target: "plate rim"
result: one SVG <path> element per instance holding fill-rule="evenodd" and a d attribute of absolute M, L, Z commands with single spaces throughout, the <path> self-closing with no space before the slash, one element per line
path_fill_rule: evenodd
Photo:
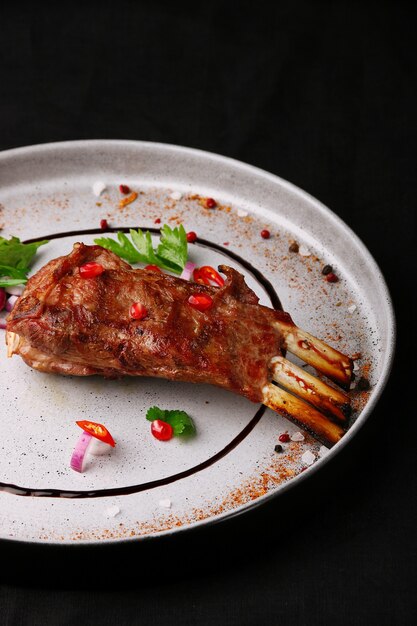
<path fill-rule="evenodd" d="M 184 526 L 143 535 L 94 540 L 83 539 L 71 540 L 6 538 L 0 538 L 0 541 L 26 544 L 58 546 L 100 546 L 110 544 L 115 545 L 126 542 L 151 540 L 174 535 L 221 522 L 245 513 L 286 492 L 307 479 L 322 468 L 338 454 L 359 431 L 372 414 L 386 386 L 392 371 L 396 348 L 397 329 L 395 312 L 392 298 L 384 275 L 377 262 L 363 241 L 342 218 L 326 205 L 314 196 L 297 185 L 272 172 L 238 159 L 207 150 L 170 143 L 125 139 L 82 139 L 41 143 L 11 148 L 0 151 L 0 161 L 6 161 L 10 158 L 28 155 L 32 152 L 47 152 L 59 149 L 81 149 L 99 147 L 103 149 L 110 146 L 155 149 L 205 158 L 209 157 L 217 162 L 233 166 L 250 174 L 255 174 L 275 183 L 308 202 L 326 218 L 334 221 L 337 226 L 346 232 L 360 250 L 367 265 L 372 267 L 375 279 L 379 286 L 385 301 L 387 318 L 387 328 L 385 334 L 387 344 L 380 377 L 375 386 L 371 396 L 355 422 L 340 441 L 332 447 L 326 455 L 306 470 L 280 486 L 280 488 L 267 493 L 239 507 L 205 519 L 193 522 Z"/>

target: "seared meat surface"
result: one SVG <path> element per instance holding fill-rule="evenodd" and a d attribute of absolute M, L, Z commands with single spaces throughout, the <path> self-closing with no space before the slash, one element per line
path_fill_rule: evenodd
<path fill-rule="evenodd" d="M 161 273 L 133 268 L 111 252 L 97 246 L 88 246 L 78 243 L 69 255 L 51 261 L 29 280 L 24 292 L 9 316 L 7 324 L 7 339 L 10 354 L 20 354 L 27 364 L 40 371 L 83 376 L 97 374 L 107 377 L 132 376 L 162 377 L 173 380 L 210 383 L 236 392 L 254 401 L 263 402 L 263 388 L 271 379 L 270 360 L 280 354 L 283 343 L 279 326 L 291 327 L 293 323 L 288 314 L 259 305 L 257 297 L 245 283 L 242 275 L 226 265 L 219 268 L 227 278 L 224 287 L 218 288 L 193 283 Z M 187 302 L 190 295 L 211 295 L 213 306 L 205 311 L 196 310 Z M 101 264 L 106 270 L 95 278 L 82 278 L 79 267 L 90 262 Z M 140 320 L 130 318 L 130 307 L 137 301 L 146 306 L 147 316 Z"/>

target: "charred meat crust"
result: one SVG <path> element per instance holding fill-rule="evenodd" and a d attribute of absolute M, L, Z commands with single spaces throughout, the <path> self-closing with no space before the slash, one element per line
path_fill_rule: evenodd
<path fill-rule="evenodd" d="M 8 319 L 7 332 L 18 335 L 20 340 L 14 351 L 35 368 L 58 373 L 80 375 L 100 374 L 108 377 L 123 376 L 153 376 L 183 381 L 208 383 L 229 389 L 257 402 L 262 402 L 264 385 L 270 378 L 270 358 L 282 353 L 282 337 L 274 321 L 293 324 L 289 314 L 258 305 L 258 298 L 246 284 L 242 275 L 228 266 L 218 267 L 227 279 L 222 289 L 188 282 L 165 274 L 132 268 L 113 253 L 98 246 L 87 246 L 78 242 L 69 255 L 51 261 L 29 280 L 25 290 Z M 189 295 L 210 294 L 214 306 L 203 312 L 194 309 L 188 305 Z M 92 280 L 80 277 L 79 267 L 89 261 L 104 265 L 105 272 Z M 132 302 L 142 302 L 149 313 L 142 321 L 131 319 L 129 313 Z"/>

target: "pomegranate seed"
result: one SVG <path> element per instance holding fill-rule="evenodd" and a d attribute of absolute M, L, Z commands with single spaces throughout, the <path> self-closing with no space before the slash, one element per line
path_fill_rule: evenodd
<path fill-rule="evenodd" d="M 101 230 L 107 230 L 109 227 L 108 223 L 106 219 L 102 219 L 100 222 L 100 226 Z"/>
<path fill-rule="evenodd" d="M 266 229 L 265 229 L 261 231 L 261 237 L 265 239 L 269 239 L 270 237 L 270 231 Z"/>
<path fill-rule="evenodd" d="M 193 231 L 191 231 L 186 234 L 187 242 L 192 243 L 193 243 L 196 241 L 197 237 L 196 233 Z"/>
<path fill-rule="evenodd" d="M 208 295 L 191 295 L 188 299 L 188 303 L 194 308 L 200 311 L 204 311 L 212 307 L 213 303 L 213 299 Z"/>
<path fill-rule="evenodd" d="M 105 268 L 100 264 L 94 262 L 90 262 L 80 266 L 79 270 L 81 278 L 93 278 L 98 276 L 103 273 Z"/>
<path fill-rule="evenodd" d="M 154 420 L 151 424 L 151 431 L 154 437 L 159 440 L 166 441 L 172 438 L 173 434 L 173 427 L 168 423 L 161 420 Z"/>
<path fill-rule="evenodd" d="M 130 313 L 130 317 L 137 320 L 141 320 L 147 316 L 147 311 L 146 307 L 142 304 L 138 302 L 131 304 Z"/>
<path fill-rule="evenodd" d="M 144 269 L 147 270 L 156 272 L 161 273 L 162 273 L 162 271 L 158 266 L 154 265 L 146 265 Z"/>
<path fill-rule="evenodd" d="M 155 224 L 159 224 L 161 223 L 161 219 L 160 218 L 156 218 L 154 221 Z"/>
<path fill-rule="evenodd" d="M 217 205 L 216 201 L 212 198 L 208 197 L 205 201 L 205 206 L 208 208 L 215 208 Z"/>
<path fill-rule="evenodd" d="M 326 275 L 326 281 L 331 283 L 335 283 L 338 282 L 339 279 L 337 275 L 332 272 L 331 272 Z"/>
<path fill-rule="evenodd" d="M 290 441 L 290 437 L 288 433 L 282 433 L 279 437 L 279 441 L 283 442 L 281 443 L 286 443 Z"/>
<path fill-rule="evenodd" d="M 130 190 L 129 186 L 122 184 L 119 186 L 119 190 L 122 194 L 126 195 L 129 194 L 131 190 Z"/>

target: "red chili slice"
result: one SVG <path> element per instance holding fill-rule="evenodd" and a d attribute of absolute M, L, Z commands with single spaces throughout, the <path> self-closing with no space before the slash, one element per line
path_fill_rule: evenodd
<path fill-rule="evenodd" d="M 200 311 L 205 311 L 212 307 L 213 303 L 213 299 L 208 295 L 200 294 L 198 295 L 191 295 L 188 299 L 188 303 L 194 308 Z"/>
<path fill-rule="evenodd" d="M 224 286 L 225 281 L 217 271 L 213 267 L 209 266 L 203 266 L 200 268 L 195 268 L 193 275 L 194 281 L 201 284 L 210 285 L 215 284 L 220 287 Z"/>
<path fill-rule="evenodd" d="M 113 447 L 115 446 L 115 442 L 112 437 L 110 433 L 105 426 L 99 423 L 98 423 L 85 420 L 81 421 L 77 421 L 76 424 L 89 434 L 103 442 Z"/>
<path fill-rule="evenodd" d="M 83 278 L 92 278 L 100 275 L 104 272 L 105 268 L 101 264 L 93 262 L 89 262 L 79 267 L 80 276 Z"/>

